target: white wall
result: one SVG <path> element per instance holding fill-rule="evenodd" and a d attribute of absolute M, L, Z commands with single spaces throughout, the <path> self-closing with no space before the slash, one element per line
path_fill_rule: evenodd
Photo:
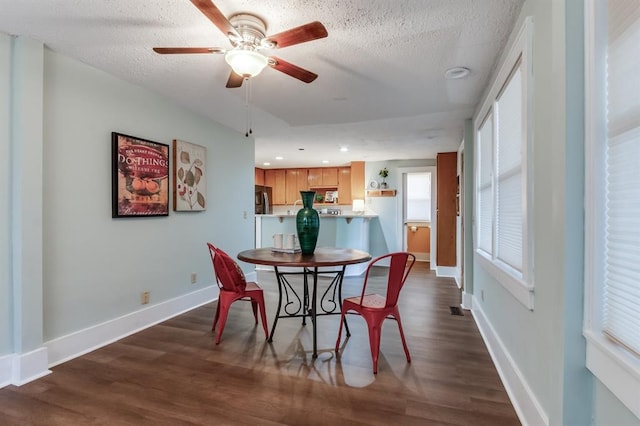
<path fill-rule="evenodd" d="M 10 169 L 5 163 L 7 149 L 23 149 L 25 161 L 40 148 L 44 158 L 43 162 L 28 165 L 41 173 L 42 196 L 27 198 L 43 211 L 41 235 L 26 235 L 21 243 L 40 248 L 42 261 L 32 265 L 43 270 L 40 286 L 43 300 L 32 304 L 41 313 L 42 336 L 24 321 L 10 317 L 11 307 L 17 301 L 10 288 L 22 285 L 5 267 L 15 255 L 3 236 L 17 223 L 8 216 L 6 203 L 0 203 L 0 316 L 0 355 L 22 351 L 14 345 L 16 329 L 24 329 L 25 339 L 38 339 L 40 345 L 74 335 L 97 325 L 109 323 L 189 295 L 193 306 L 198 304 L 193 295 L 204 301 L 215 296 L 213 274 L 206 242 L 211 241 L 232 254 L 253 246 L 253 186 L 254 140 L 174 104 L 159 96 L 39 46 L 45 67 L 40 76 L 44 89 L 40 96 L 43 130 L 39 146 L 25 148 L 4 134 L 13 113 L 0 103 L 0 179 Z M 175 138 L 205 146 L 207 150 L 207 211 L 194 213 L 170 211 L 169 217 L 111 219 L 111 135 L 114 131 L 168 144 Z M 11 66 L 10 48 L 13 38 L 0 35 L 0 87 L 16 90 L 8 86 L 5 70 Z M 140 295 L 141 291 L 151 291 L 150 305 L 141 305 Z M 4 179 L 0 180 L 0 196 L 10 195 Z M 36 104 L 36 94 L 26 94 L 24 100 Z M 198 284 L 191 284 L 191 272 L 198 274 Z M 0 370 L 0 385 L 6 375 Z M 0 369 L 7 365 L 0 357 Z"/>

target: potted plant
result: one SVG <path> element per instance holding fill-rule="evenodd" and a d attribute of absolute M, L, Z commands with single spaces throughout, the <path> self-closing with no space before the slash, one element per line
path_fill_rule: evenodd
<path fill-rule="evenodd" d="M 381 188 L 387 188 L 386 178 L 387 178 L 389 173 L 387 168 L 385 167 L 379 171 L 379 176 L 383 178 L 382 179 Z"/>

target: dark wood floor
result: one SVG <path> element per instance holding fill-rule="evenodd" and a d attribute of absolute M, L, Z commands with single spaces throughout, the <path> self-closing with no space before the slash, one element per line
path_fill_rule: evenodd
<path fill-rule="evenodd" d="M 233 305 L 220 345 L 216 346 L 210 328 L 215 305 L 201 307 L 54 368 L 51 375 L 20 387 L 9 386 L 0 390 L 0 424 L 5 425 L 152 425 L 208 424 L 214 425 L 520 425 L 470 313 L 460 316 L 451 315 L 449 307 L 459 304 L 459 291 L 451 279 L 437 278 L 425 264 L 417 264 L 401 294 L 400 309 L 412 359 L 410 365 L 406 361 L 395 322 L 387 321 L 383 330 L 378 374 L 373 376 L 366 326 L 361 317 L 348 317 L 352 335 L 344 345 L 339 358 L 333 353 L 339 316 L 319 318 L 318 359 L 312 359 L 311 326 L 302 327 L 299 319 L 280 319 L 273 344 L 265 343 L 262 327 L 255 327 L 248 303 L 238 302 Z M 266 291 L 268 321 L 272 321 L 277 299 L 276 283 L 272 273 L 259 272 L 259 281 Z M 359 294 L 361 278 L 345 279 L 343 297 Z"/>

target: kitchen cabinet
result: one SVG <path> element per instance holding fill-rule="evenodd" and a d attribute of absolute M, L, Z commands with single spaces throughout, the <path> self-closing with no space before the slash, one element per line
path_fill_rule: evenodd
<path fill-rule="evenodd" d="M 352 162 L 350 166 L 339 167 L 315 168 L 265 169 L 255 168 L 255 185 L 263 185 L 272 187 L 272 204 L 277 205 L 292 205 L 295 201 L 300 199 L 300 190 L 314 190 L 320 195 L 325 196 L 327 191 L 338 191 L 338 204 L 351 204 L 353 199 L 364 199 L 364 162 Z"/>
<path fill-rule="evenodd" d="M 338 177 L 338 168 L 330 167 L 322 168 L 322 184 L 320 185 L 327 186 L 337 186 L 339 182 Z"/>
<path fill-rule="evenodd" d="M 322 169 L 320 168 L 312 168 L 308 169 L 308 187 L 310 188 L 323 185 L 322 184 Z"/>
<path fill-rule="evenodd" d="M 341 204 L 352 204 L 352 197 L 351 174 L 351 167 L 341 167 L 337 169 L 338 173 L 338 202 Z"/>
<path fill-rule="evenodd" d="M 351 182 L 351 193 L 352 199 L 365 199 L 365 165 L 364 161 L 353 161 L 350 166 Z"/>
<path fill-rule="evenodd" d="M 285 169 L 285 175 L 286 179 L 285 198 L 286 204 L 293 204 L 297 200 L 301 199 L 300 191 L 304 191 L 308 190 L 308 169 Z"/>
<path fill-rule="evenodd" d="M 338 168 L 332 167 L 327 167 L 325 168 L 312 168 L 308 169 L 308 184 L 309 188 L 318 187 L 333 187 L 337 188 L 338 184 Z"/>
<path fill-rule="evenodd" d="M 273 201 L 271 202 L 275 205 L 281 205 L 286 204 L 286 195 L 285 191 L 286 185 L 286 173 L 285 169 L 265 169 L 265 186 L 269 186 L 272 187 L 272 195 Z"/>
<path fill-rule="evenodd" d="M 260 168 L 255 168 L 255 185 L 260 185 L 264 186 L 265 184 L 265 170 Z"/>
<path fill-rule="evenodd" d="M 436 201 L 437 229 L 436 260 L 437 266 L 456 266 L 456 204 L 457 182 L 457 153 L 455 152 L 437 154 L 436 162 L 437 172 L 437 194 Z"/>

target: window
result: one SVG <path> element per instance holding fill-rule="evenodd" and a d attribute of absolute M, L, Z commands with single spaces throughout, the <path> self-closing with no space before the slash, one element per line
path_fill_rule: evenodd
<path fill-rule="evenodd" d="M 528 237 L 526 217 L 528 204 L 527 200 L 528 190 L 526 175 L 527 154 L 531 142 L 528 129 L 530 106 L 530 58 L 532 21 L 527 19 L 476 118 L 476 140 L 477 144 L 476 169 L 476 251 L 478 258 L 490 273 L 529 309 L 533 309 L 533 282 L 531 261 L 528 256 L 532 242 Z"/>
<path fill-rule="evenodd" d="M 407 173 L 406 212 L 406 221 L 431 221 L 431 173 Z"/>
<path fill-rule="evenodd" d="M 587 340 L 587 366 L 606 387 L 640 418 L 640 307 L 640 176 L 637 172 L 640 161 L 640 3 L 636 0 L 592 0 L 586 3 L 586 97 L 587 101 L 586 131 L 587 139 L 585 189 L 586 200 L 585 305 L 584 333 Z"/>

